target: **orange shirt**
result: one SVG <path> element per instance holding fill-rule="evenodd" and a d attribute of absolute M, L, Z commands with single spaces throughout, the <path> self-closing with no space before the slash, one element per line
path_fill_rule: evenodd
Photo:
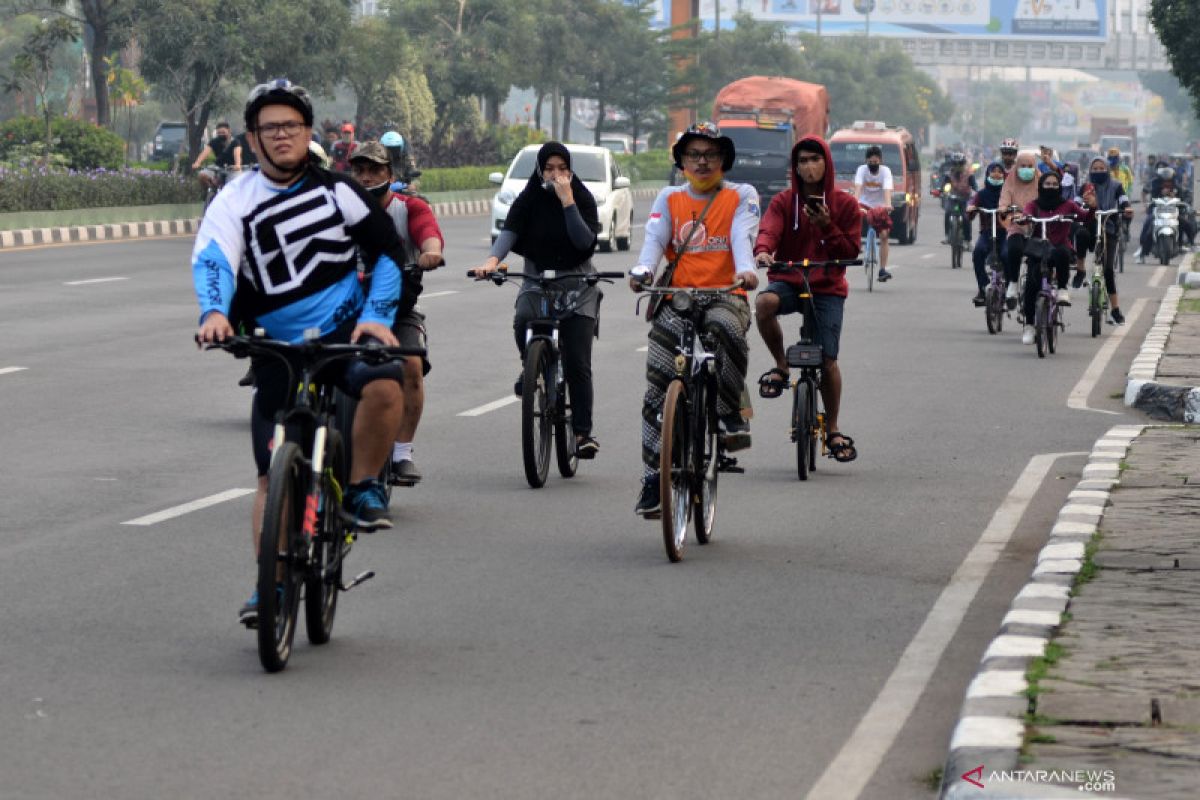
<path fill-rule="evenodd" d="M 735 267 L 731 245 L 733 219 L 741 201 L 737 190 L 723 188 L 712 202 L 698 232 L 691 238 L 671 280 L 671 286 L 708 287 L 728 286 L 735 281 Z M 689 237 L 695 222 L 700 216 L 708 202 L 708 198 L 695 198 L 685 191 L 672 193 L 668 198 L 668 207 L 673 228 L 670 242 L 665 254 L 669 262 L 675 258 L 677 251 Z"/>

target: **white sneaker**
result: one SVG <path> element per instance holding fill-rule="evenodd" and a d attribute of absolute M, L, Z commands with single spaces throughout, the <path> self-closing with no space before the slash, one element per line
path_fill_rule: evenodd
<path fill-rule="evenodd" d="M 1134 258 L 1141 258 L 1143 255 L 1141 247 L 1140 246 L 1135 250 L 1134 254 Z"/>
<path fill-rule="evenodd" d="M 1030 327 L 1025 327 L 1022 334 L 1022 345 L 1032 345 L 1034 342 L 1034 330 Z"/>
<path fill-rule="evenodd" d="M 1018 288 L 1016 283 L 1009 283 L 1006 290 L 1005 296 L 1006 300 L 1014 300 L 1018 299 Z"/>
<path fill-rule="evenodd" d="M 1070 299 L 1068 289 L 1057 289 L 1056 301 L 1059 306 L 1070 306 Z"/>

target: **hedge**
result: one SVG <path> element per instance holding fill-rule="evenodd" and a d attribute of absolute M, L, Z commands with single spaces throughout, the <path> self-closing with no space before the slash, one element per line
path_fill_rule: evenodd
<path fill-rule="evenodd" d="M 651 150 L 636 154 L 619 154 L 614 156 L 622 169 L 635 183 L 641 181 L 658 181 L 667 180 L 670 174 L 672 161 L 670 152 L 666 150 Z"/>
<path fill-rule="evenodd" d="M 476 166 L 423 169 L 417 185 L 421 193 L 429 193 L 451 191 L 460 191 L 491 188 L 495 185 L 488 182 L 488 175 L 493 172 L 505 173 L 507 165 L 482 167 Z"/>
<path fill-rule="evenodd" d="M 59 117 L 51 121 L 52 143 L 52 154 L 60 156 L 70 169 L 83 170 L 100 168 L 117 169 L 124 163 L 125 142 L 115 133 L 86 121 Z M 33 152 L 41 155 L 45 134 L 44 122 L 35 116 L 14 117 L 0 125 L 0 162 L 9 161 L 11 155 L 19 152 L 23 155 Z"/>
<path fill-rule="evenodd" d="M 197 179 L 148 170 L 132 170 L 52 171 L 42 168 L 15 170 L 0 168 L 0 212 L 69 210 L 70 209 L 203 202 L 204 191 Z"/>

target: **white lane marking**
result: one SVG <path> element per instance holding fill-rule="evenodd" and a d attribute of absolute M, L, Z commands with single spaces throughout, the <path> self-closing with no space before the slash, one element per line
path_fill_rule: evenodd
<path fill-rule="evenodd" d="M 636 352 L 648 352 L 648 346 L 643 346 L 636 349 Z"/>
<path fill-rule="evenodd" d="M 433 298 L 456 294 L 460 292 L 457 290 L 447 290 L 445 291 L 434 292 L 426 294 L 424 293 L 419 296 L 419 300 L 423 300 Z"/>
<path fill-rule="evenodd" d="M 255 492 L 255 489 L 249 489 L 239 488 L 226 491 L 128 521 L 120 523 L 124 525 L 148 526 L 230 500 L 236 499 Z"/>
<path fill-rule="evenodd" d="M 1176 273 L 1175 268 L 1168 266 L 1159 266 L 1154 272 L 1147 286 L 1154 288 L 1162 288 L 1162 281 L 1169 273 L 1173 280 Z"/>
<path fill-rule="evenodd" d="M 1067 401 L 1068 408 L 1108 414 L 1119 415 L 1119 412 L 1090 408 L 1087 404 L 1087 399 L 1106 368 L 1120 343 L 1128 331 L 1132 327 L 1147 304 L 1147 298 L 1142 298 L 1135 301 L 1124 326 L 1118 326 L 1112 331 L 1104 345 L 1099 349 L 1079 381 L 1071 391 Z M 1090 317 L 1087 324 L 1090 326 Z"/>
<path fill-rule="evenodd" d="M 925 260 L 934 258 L 936 255 L 936 253 L 928 253 L 921 256 L 921 258 Z"/>
<path fill-rule="evenodd" d="M 509 396 L 498 400 L 494 401 L 460 413 L 456 416 L 465 417 L 474 417 L 482 415 L 514 403 L 520 402 L 521 398 L 514 396 Z"/>
<path fill-rule="evenodd" d="M 74 286 L 112 282 L 129 280 L 129 277 L 108 277 L 104 278 L 100 278 L 65 282 L 63 285 Z"/>
<path fill-rule="evenodd" d="M 1051 453 L 1036 455 L 1030 460 L 976 543 L 955 572 L 905 650 L 883 688 L 834 759 L 807 794 L 808 800 L 824 800 L 831 797 L 857 798 L 871 779 L 909 717 L 991 568 L 1001 555 L 1040 485 L 1056 460 L 1087 453 Z"/>
<path fill-rule="evenodd" d="M 7 374 L 15 373 L 21 371 L 27 370 L 29 368 L 18 366 L 11 367 L 0 368 L 0 375 Z"/>

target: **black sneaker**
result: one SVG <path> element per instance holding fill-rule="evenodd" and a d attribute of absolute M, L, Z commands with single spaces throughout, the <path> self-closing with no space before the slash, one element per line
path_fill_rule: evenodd
<path fill-rule="evenodd" d="M 393 527 L 387 516 L 387 500 L 385 488 L 377 479 L 369 478 L 348 487 L 344 500 L 344 507 L 355 519 L 355 524 L 357 528 L 366 532 L 373 532 L 380 529 Z"/>
<path fill-rule="evenodd" d="M 402 459 L 398 461 L 392 461 L 389 473 L 389 485 L 405 487 L 413 486 L 420 482 L 423 476 L 411 459 Z"/>
<path fill-rule="evenodd" d="M 238 382 L 238 387 L 245 387 L 254 386 L 255 382 L 255 377 L 253 367 L 250 367 L 242 378 Z"/>
<path fill-rule="evenodd" d="M 515 396 L 522 397 L 523 393 L 523 371 L 518 377 L 514 384 L 514 392 Z"/>
<path fill-rule="evenodd" d="M 1077 270 L 1072 280 L 1072 288 L 1078 289 L 1082 286 L 1086 278 L 1086 273 L 1082 270 Z"/>
<path fill-rule="evenodd" d="M 1119 308 L 1112 308 L 1110 314 L 1111 325 L 1123 326 L 1125 323 L 1125 319 Z"/>
<path fill-rule="evenodd" d="M 586 436 L 576 444 L 576 454 L 579 459 L 594 459 L 599 450 L 599 444 L 592 436 Z"/>
<path fill-rule="evenodd" d="M 657 519 L 661 517 L 660 477 L 657 472 L 643 479 L 643 485 L 638 499 L 635 505 L 635 513 L 645 519 Z"/>
<path fill-rule="evenodd" d="M 986 297 L 984 291 L 980 290 L 973 298 L 973 305 L 976 307 L 983 307 L 986 303 Z"/>
<path fill-rule="evenodd" d="M 742 417 L 740 413 L 736 412 L 721 419 L 721 426 L 724 430 L 722 440 L 726 451 L 733 452 L 751 447 L 751 436 L 748 423 Z"/>
<path fill-rule="evenodd" d="M 885 282 L 889 280 L 893 277 L 893 274 L 886 269 L 880 268 L 877 277 L 880 282 Z"/>

